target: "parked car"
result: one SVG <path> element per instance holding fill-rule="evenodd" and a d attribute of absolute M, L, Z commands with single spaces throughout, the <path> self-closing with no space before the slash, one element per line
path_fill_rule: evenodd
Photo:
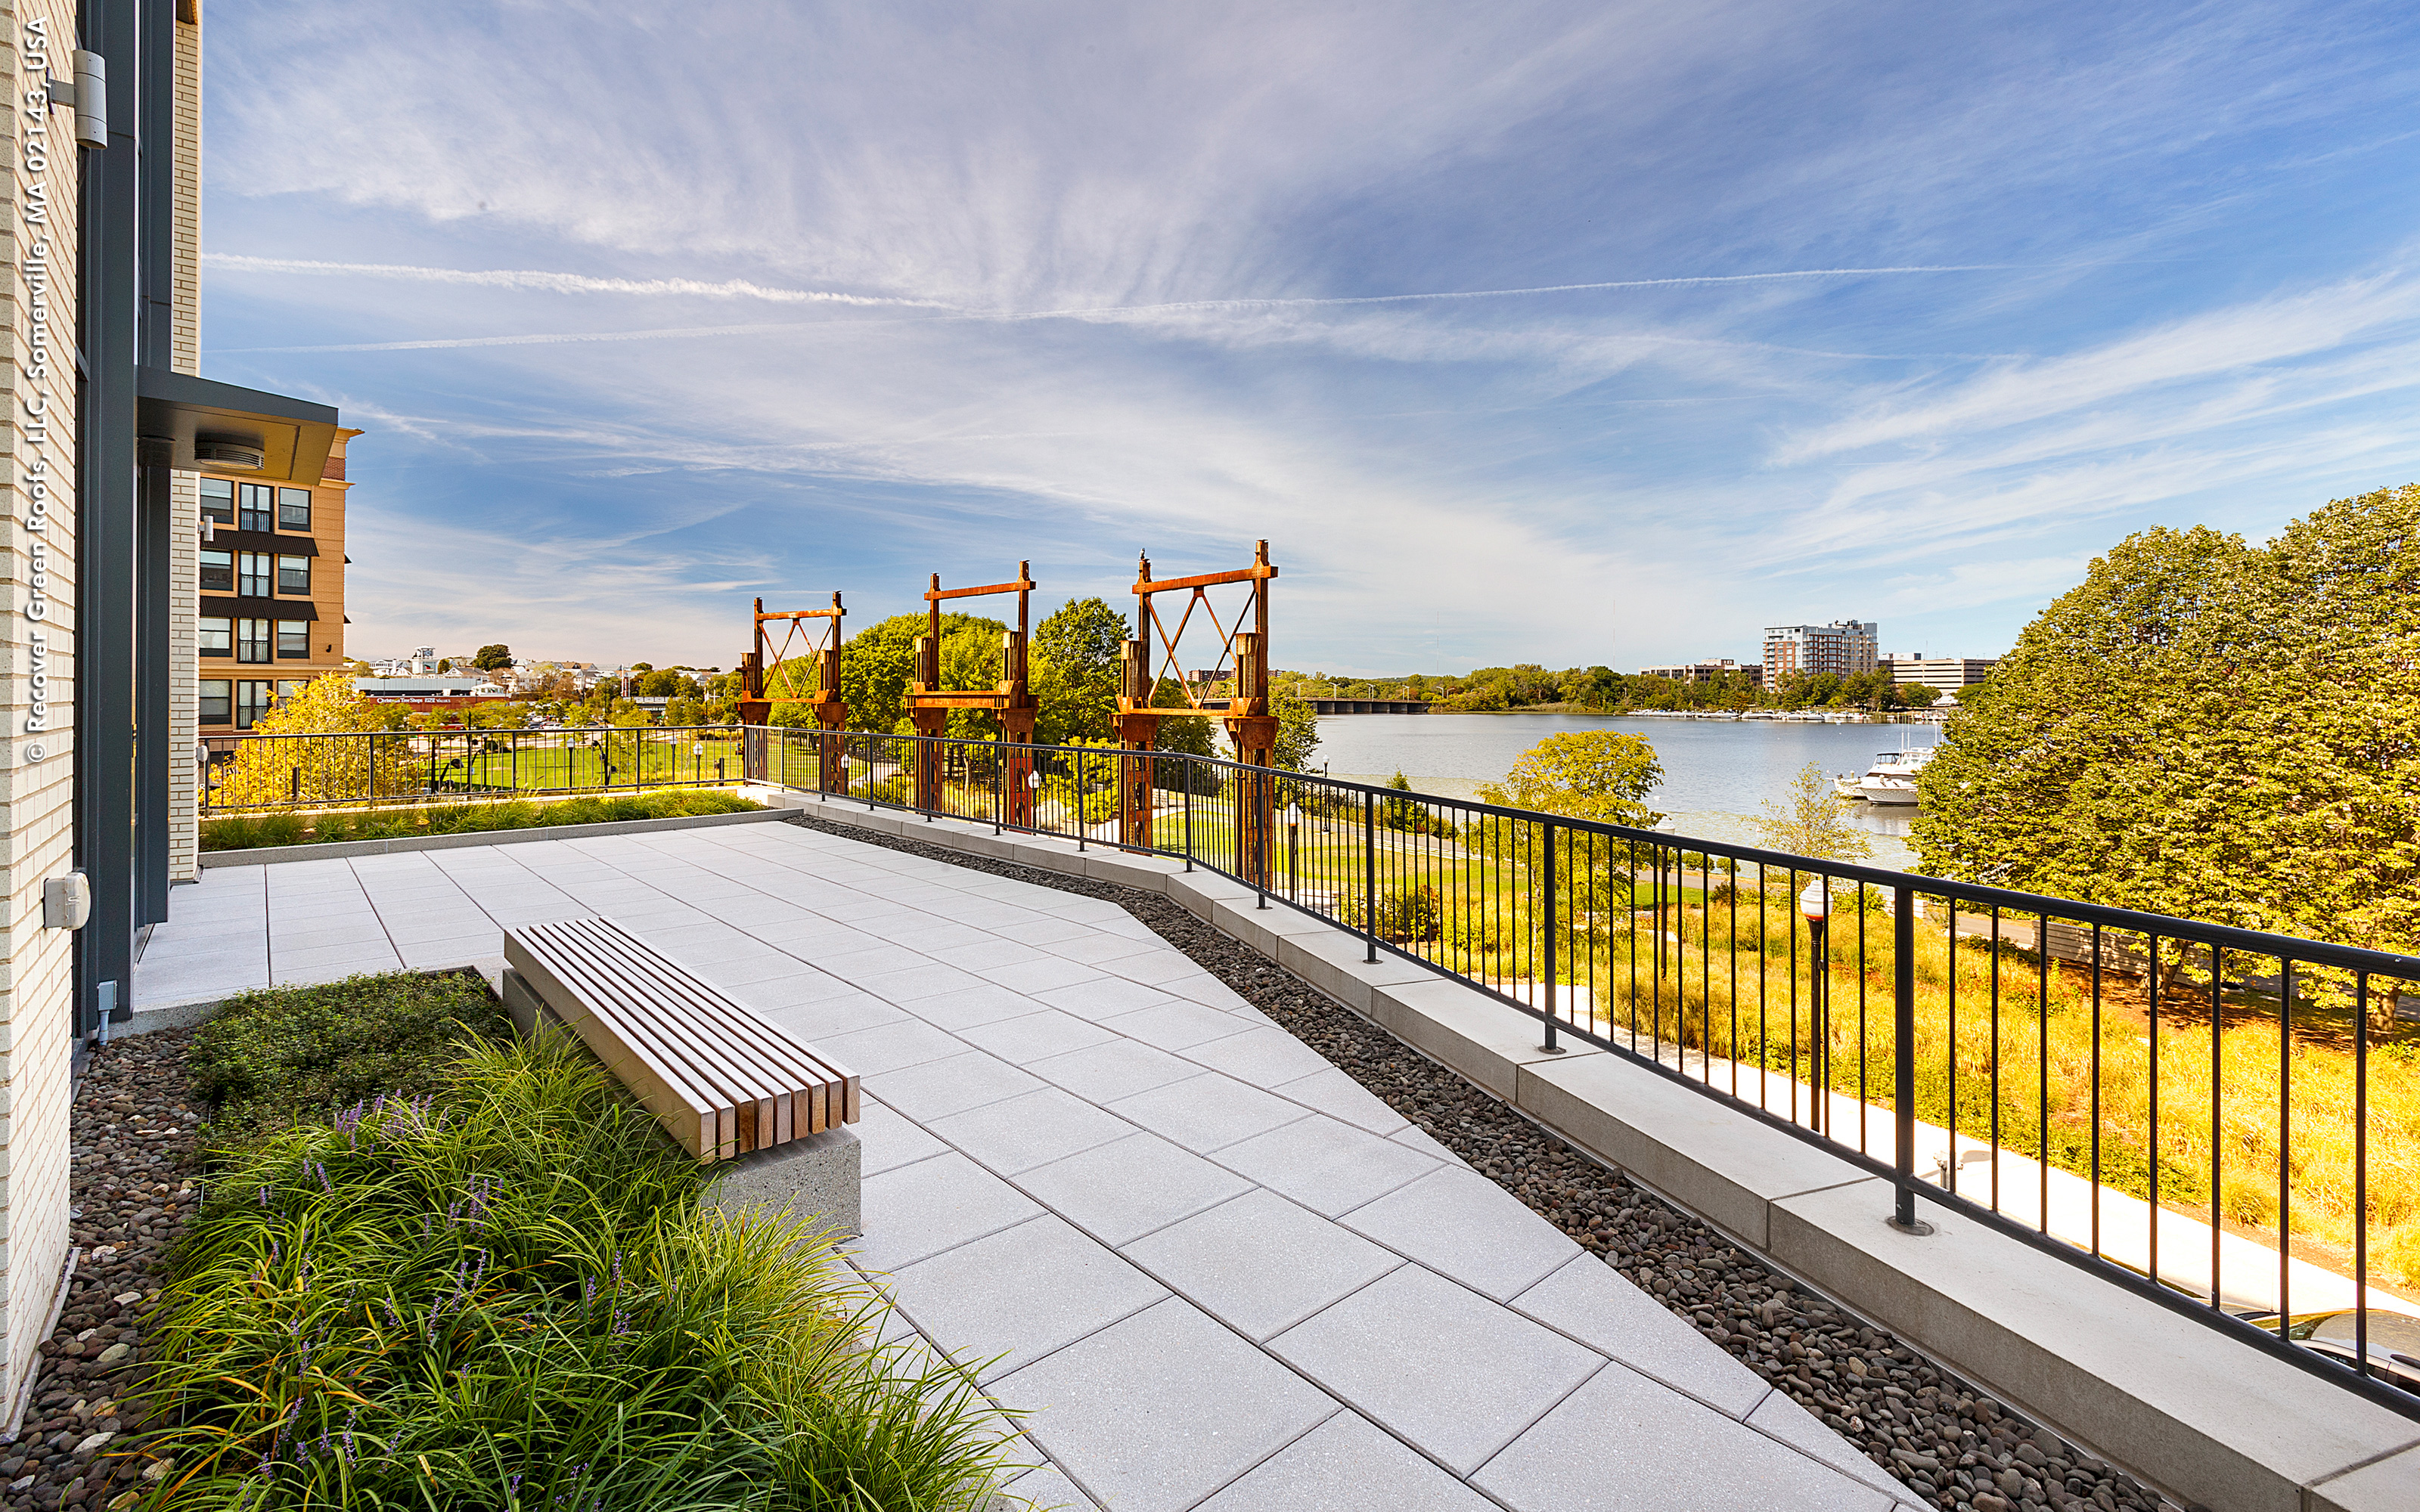
<path fill-rule="evenodd" d="M 2367 1362 L 2372 1374 L 2406 1390 L 2420 1392 L 2420 1318 L 2371 1308 L 2367 1317 Z M 2358 1358 L 2355 1312 L 2347 1310 L 2295 1315 L 2287 1321 L 2286 1337 L 2350 1369 Z M 2245 1320 L 2271 1331 L 2277 1329 L 2277 1313 L 2249 1315 Z"/>

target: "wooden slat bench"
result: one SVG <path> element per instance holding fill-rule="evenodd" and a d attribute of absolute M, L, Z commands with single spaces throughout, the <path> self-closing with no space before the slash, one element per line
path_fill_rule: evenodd
<path fill-rule="evenodd" d="M 512 976 L 580 1039 L 664 1125 L 685 1150 L 706 1163 L 803 1142 L 860 1119 L 859 1076 L 795 1040 L 607 919 L 592 918 L 507 929 L 504 950 Z"/>

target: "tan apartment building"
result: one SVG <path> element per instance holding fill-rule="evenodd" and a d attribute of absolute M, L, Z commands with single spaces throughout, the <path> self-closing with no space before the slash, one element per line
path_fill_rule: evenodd
<path fill-rule="evenodd" d="M 198 483 L 199 538 L 196 577 L 195 662 L 196 726 L 202 740 L 247 730 L 281 697 L 345 665 L 345 519 L 347 444 L 360 431 L 340 428 L 319 482 L 310 486 L 249 482 L 240 474 L 204 473 Z"/>

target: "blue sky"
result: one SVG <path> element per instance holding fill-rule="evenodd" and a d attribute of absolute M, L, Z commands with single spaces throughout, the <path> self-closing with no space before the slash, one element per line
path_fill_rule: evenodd
<path fill-rule="evenodd" d="M 1873 617 L 1888 651 L 1992 655 L 2109 543 L 2143 525 L 2209 523 L 2261 536 L 2331 498 L 2420 479 L 2418 22 L 2408 7 L 1465 4 L 586 4 L 221 0 L 207 13 L 204 372 L 337 403 L 354 426 L 349 646 L 357 655 L 504 640 L 535 655 L 729 665 L 745 644 L 750 596 L 799 608 L 845 591 L 854 625 L 916 607 L 925 577 L 995 582 L 1028 557 L 1047 600 L 1098 592 L 1123 607 L 1140 549 L 1167 576 L 1242 564 L 1256 536 L 1271 540 L 1278 665 L 1354 672 L 1752 656 L 1764 623 Z"/>

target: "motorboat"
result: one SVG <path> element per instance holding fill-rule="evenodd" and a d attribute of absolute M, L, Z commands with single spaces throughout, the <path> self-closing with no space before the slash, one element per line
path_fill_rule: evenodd
<path fill-rule="evenodd" d="M 1884 806 L 1914 806 L 1917 801 L 1916 776 L 1935 754 L 1935 747 L 1915 747 L 1878 753 L 1870 769 L 1861 776 L 1842 775 L 1835 779 L 1836 790 L 1843 796 Z"/>

